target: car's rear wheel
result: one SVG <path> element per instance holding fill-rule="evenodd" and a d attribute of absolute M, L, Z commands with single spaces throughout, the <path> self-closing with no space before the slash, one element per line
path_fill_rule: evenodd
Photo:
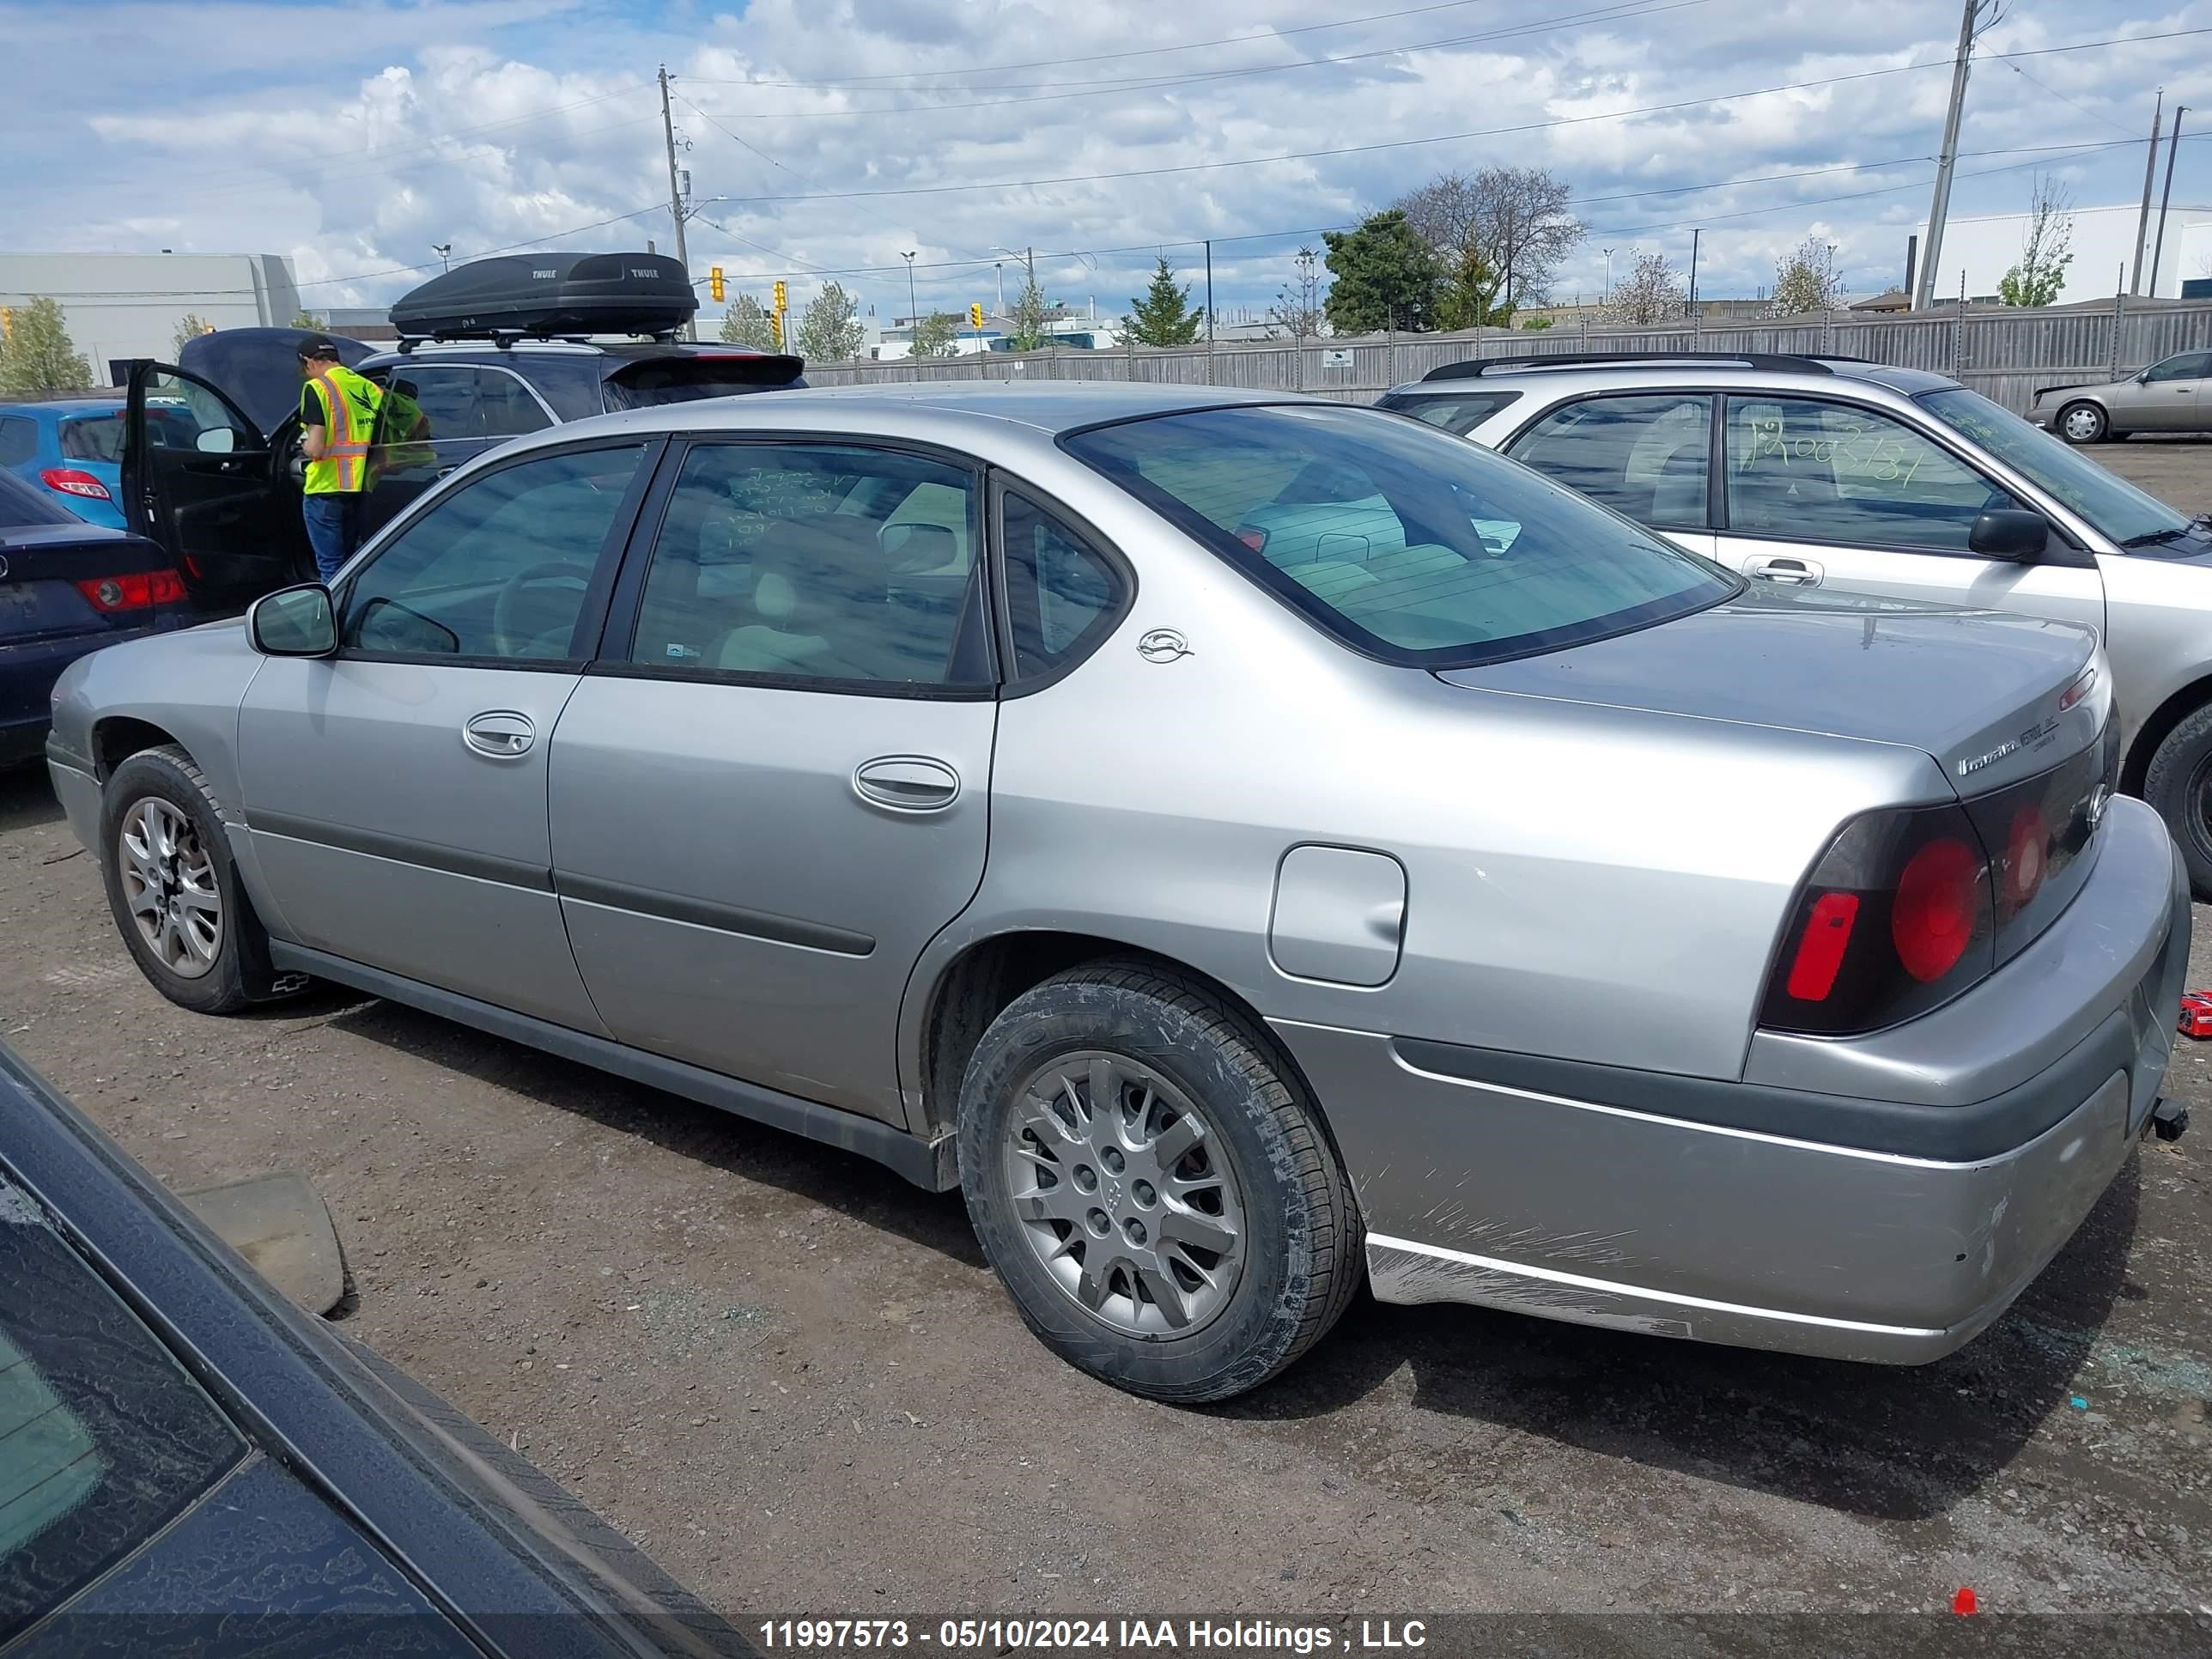
<path fill-rule="evenodd" d="M 101 823 L 103 878 L 112 913 L 129 951 L 151 983 L 171 1000 L 196 1012 L 222 1014 L 305 987 L 303 975 L 276 974 L 268 959 L 267 938 L 240 883 L 214 797 L 198 766 L 181 747 L 165 745 L 133 755 L 117 766 L 103 789 Z"/>
<path fill-rule="evenodd" d="M 2069 443 L 2079 445 L 2093 444 L 2104 441 L 2110 433 L 2106 414 L 2099 405 L 2085 401 L 2078 401 L 2065 405 L 2059 413 L 2054 424 L 2060 435 Z"/>
<path fill-rule="evenodd" d="M 2144 777 L 2143 799 L 2162 817 L 2181 851 L 2195 896 L 2201 900 L 2212 900 L 2212 706 L 2197 709 L 2172 729 L 2154 750 Z"/>
<path fill-rule="evenodd" d="M 1002 1012 L 981 1041 L 962 1087 L 959 1137 L 966 1203 L 986 1252 L 1031 1331 L 1071 1364 L 1132 1393 L 1188 1404 L 1223 1399 L 1259 1385 L 1292 1362 L 1335 1322 L 1360 1281 L 1362 1229 L 1346 1180 L 1316 1112 L 1262 1032 L 1206 989 L 1146 963 L 1101 963 L 1075 969 L 1036 986 Z"/>

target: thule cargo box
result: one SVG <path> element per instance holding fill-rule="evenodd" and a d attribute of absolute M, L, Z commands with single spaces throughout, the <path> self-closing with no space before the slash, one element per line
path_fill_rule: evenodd
<path fill-rule="evenodd" d="M 521 254 L 480 259 L 425 282 L 392 307 L 391 321 L 404 343 L 430 340 L 554 338 L 565 336 L 619 335 L 671 338 L 697 311 L 697 301 L 686 269 L 672 256 L 617 252 L 587 254 Z"/>

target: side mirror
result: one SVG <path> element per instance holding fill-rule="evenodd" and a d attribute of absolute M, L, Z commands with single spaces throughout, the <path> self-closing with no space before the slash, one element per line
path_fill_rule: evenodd
<path fill-rule="evenodd" d="M 195 447 L 200 453 L 230 453 L 235 451 L 237 434 L 229 428 L 211 428 L 200 431 L 195 441 Z"/>
<path fill-rule="evenodd" d="M 327 588 L 317 582 L 277 590 L 255 601 L 246 614 L 249 641 L 256 650 L 270 656 L 315 658 L 332 655 L 338 647 L 331 597 Z"/>
<path fill-rule="evenodd" d="M 1987 509 L 1978 515 L 1971 526 L 1968 546 L 1970 552 L 2017 562 L 2029 562 L 2040 556 L 2047 548 L 2051 534 L 2051 525 L 2040 514 L 2020 507 Z"/>

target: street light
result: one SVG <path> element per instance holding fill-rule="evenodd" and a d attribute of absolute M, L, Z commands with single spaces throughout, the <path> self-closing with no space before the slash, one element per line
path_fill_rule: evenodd
<path fill-rule="evenodd" d="M 902 256 L 908 264 L 909 280 L 909 309 L 908 324 L 911 330 L 916 321 L 914 259 L 916 256 L 916 251 L 903 251 Z"/>
<path fill-rule="evenodd" d="M 995 314 L 1000 316 L 1005 314 L 1003 288 L 1003 261 L 994 261 L 994 265 L 997 285 L 997 303 Z"/>
<path fill-rule="evenodd" d="M 1602 250 L 1605 264 L 1604 302 L 1609 305 L 1610 298 L 1610 261 L 1614 248 L 1608 246 Z"/>
<path fill-rule="evenodd" d="M 450 270 L 450 256 L 452 250 L 452 244 L 430 244 L 432 251 L 439 255 L 441 260 L 441 268 Z"/>

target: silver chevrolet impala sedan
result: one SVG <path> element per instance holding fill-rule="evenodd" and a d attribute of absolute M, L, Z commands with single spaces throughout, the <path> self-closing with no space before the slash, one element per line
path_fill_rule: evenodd
<path fill-rule="evenodd" d="M 1517 465 L 1399 415 L 1201 388 L 981 385 L 821 391 L 650 410 L 565 425 L 472 462 L 380 533 L 331 586 L 281 590 L 236 623 L 115 647 L 71 667 L 56 690 L 50 769 L 130 949 L 157 988 L 187 1008 L 226 1014 L 320 978 L 372 992 L 873 1158 L 929 1189 L 957 1188 L 1021 1316 L 1060 1355 L 1125 1389 L 1189 1402 L 1253 1388 L 1322 1336 L 1363 1282 L 1388 1302 L 1462 1301 L 1624 1329 L 1868 1361 L 1931 1360 L 1995 1319 L 2069 1237 L 2143 1133 L 2182 1126 L 2160 1097 L 2191 921 L 2173 842 L 2148 808 L 2113 794 L 2110 676 L 2090 631 L 2052 620 L 1769 593 Z"/>

